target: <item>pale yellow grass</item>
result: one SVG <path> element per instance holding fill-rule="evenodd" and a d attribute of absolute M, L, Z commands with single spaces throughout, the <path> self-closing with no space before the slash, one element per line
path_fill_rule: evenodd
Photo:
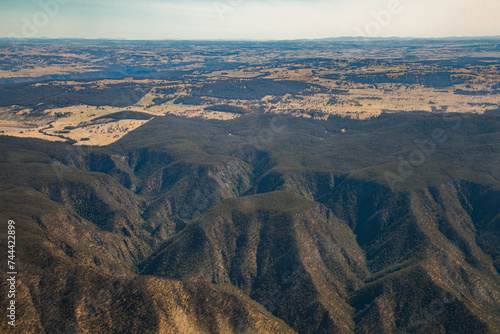
<path fill-rule="evenodd" d="M 33 69 L 25 68 L 27 69 L 21 69 L 17 71 L 7 70 L 0 70 L 0 77 L 4 78 L 23 77 L 37 77 L 47 75 L 52 75 L 74 73 L 83 73 L 96 71 L 87 66 L 77 65 L 68 66 L 52 65 L 51 66 L 41 67 L 37 67 Z"/>
<path fill-rule="evenodd" d="M 3 135 L 24 138 L 35 138 L 42 139 L 50 141 L 64 141 L 66 140 L 58 137 L 49 136 L 39 132 L 39 128 L 23 126 L 23 124 L 18 122 L 9 121 L 5 121 L 1 120 L 0 123 L 0 135 Z"/>
<path fill-rule="evenodd" d="M 128 133 L 136 129 L 147 122 L 147 120 L 121 120 L 105 124 L 88 126 L 89 127 L 78 128 L 70 131 L 70 133 L 64 135 L 77 141 L 77 145 L 86 145 L 101 146 L 108 145 L 120 139 Z M 82 141 L 83 138 L 89 138 L 89 140 Z"/>

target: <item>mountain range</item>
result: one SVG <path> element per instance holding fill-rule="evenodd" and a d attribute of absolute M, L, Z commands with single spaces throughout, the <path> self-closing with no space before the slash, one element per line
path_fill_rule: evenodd
<path fill-rule="evenodd" d="M 18 323 L 9 333 L 460 333 L 500 333 L 500 116 L 496 113 L 481 115 L 408 113 L 387 114 L 363 120 L 331 116 L 325 120 L 258 113 L 251 113 L 226 121 L 170 116 L 157 117 L 104 148 L 24 138 L 0 137 L 1 203 L 2 245 L 6 238 L 7 220 L 16 221 L 18 281 Z M 6 272 L 0 274 L 3 288 L 7 287 Z M 3 304 L 0 315 L 3 320 L 8 312 Z M 6 247 L 1 247 L 2 258 L 7 258 Z M 2 331 L 8 331 L 5 320 L 0 326 Z"/>

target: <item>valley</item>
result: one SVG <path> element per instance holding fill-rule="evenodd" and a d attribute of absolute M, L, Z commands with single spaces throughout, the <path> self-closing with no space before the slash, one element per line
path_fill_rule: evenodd
<path fill-rule="evenodd" d="M 261 42 L 101 41 L 59 40 L 49 47 L 44 41 L 0 42 L 6 63 L 0 74 L 0 241 L 6 246 L 8 220 L 16 222 L 17 320 L 15 329 L 1 321 L 0 331 L 16 333 L 288 333 L 311 334 L 496 333 L 500 332 L 500 86 L 498 39 L 472 40 L 375 40 L 367 45 L 341 40 Z M 2 290 L 7 288 L 7 273 L 0 272 Z M 0 317 L 5 320 L 8 310 L 2 303 Z M 7 259 L 7 247 L 0 248 L 0 258 Z"/>

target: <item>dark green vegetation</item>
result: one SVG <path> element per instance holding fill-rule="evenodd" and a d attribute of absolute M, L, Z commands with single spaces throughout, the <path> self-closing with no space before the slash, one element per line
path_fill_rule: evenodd
<path fill-rule="evenodd" d="M 123 119 L 144 120 L 148 120 L 152 118 L 153 117 L 149 114 L 148 114 L 141 112 L 129 110 L 125 110 L 125 111 L 118 112 L 109 114 L 99 117 L 93 119 L 92 121 L 94 121 L 102 119 L 123 120 Z"/>
<path fill-rule="evenodd" d="M 185 96 L 182 96 L 178 98 L 174 101 L 174 104 L 197 105 L 202 105 L 206 103 L 206 100 L 202 98 L 188 95 Z"/>
<path fill-rule="evenodd" d="M 158 117 L 108 147 L 94 148 L 0 136 L 1 218 L 3 232 L 8 219 L 15 219 L 18 231 L 19 293 L 19 324 L 13 332 L 60 332 L 119 333 L 126 331 L 148 333 L 224 333 L 488 333 L 500 332 L 500 163 L 500 115 L 475 115 L 389 114 L 363 121 L 334 117 L 324 121 L 254 113 L 229 121 Z M 6 308 L 2 306 L 0 316 L 5 319 Z"/>
<path fill-rule="evenodd" d="M 468 76 L 453 76 L 454 73 L 450 72 L 441 72 L 437 73 L 424 73 L 420 74 L 412 73 L 393 76 L 389 76 L 385 74 L 372 74 L 364 76 L 356 75 L 345 78 L 353 82 L 370 84 L 381 83 L 386 83 L 415 84 L 419 84 L 424 86 L 437 88 L 444 87 L 448 87 L 468 82 Z"/>
<path fill-rule="evenodd" d="M 241 107 L 224 104 L 220 105 L 216 105 L 207 107 L 204 109 L 207 110 L 223 112 L 238 114 L 243 114 L 247 112 L 247 110 L 246 109 Z"/>
<path fill-rule="evenodd" d="M 150 86 L 131 83 L 122 83 L 114 84 L 104 87 L 98 87 L 92 84 L 81 83 L 82 89 L 76 89 L 72 87 L 63 86 L 59 85 L 55 82 L 51 82 L 41 85 L 27 84 L 23 83 L 19 84 L 0 85 L 0 106 L 7 106 L 16 105 L 24 107 L 30 107 L 36 110 L 43 110 L 49 108 L 61 108 L 75 105 L 84 104 L 95 106 L 101 106 L 105 105 L 123 107 L 131 105 L 137 102 L 150 90 Z"/>
<path fill-rule="evenodd" d="M 268 95 L 281 96 L 288 94 L 299 94 L 306 95 L 315 92 L 320 92 L 325 89 L 320 86 L 298 81 L 286 80 L 250 79 L 244 80 L 223 80 L 212 83 L 205 84 L 199 88 L 192 91 L 193 96 L 203 96 L 230 99 L 259 100 Z"/>

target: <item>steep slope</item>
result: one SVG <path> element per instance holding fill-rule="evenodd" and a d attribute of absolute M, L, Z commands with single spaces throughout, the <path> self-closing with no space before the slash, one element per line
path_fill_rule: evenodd
<path fill-rule="evenodd" d="M 193 222 L 177 236 L 165 243 L 149 258 L 139 266 L 143 274 L 170 277 L 183 280 L 208 281 L 215 283 L 233 283 L 301 333 L 344 333 L 353 331 L 352 310 L 345 300 L 349 292 L 359 287 L 367 272 L 362 251 L 356 246 L 355 237 L 345 223 L 335 218 L 331 212 L 318 203 L 307 201 L 289 192 L 275 192 L 224 201 Z"/>
<path fill-rule="evenodd" d="M 367 285 L 353 294 L 352 304 L 356 309 L 357 333 L 385 333 L 403 330 L 411 333 L 421 331 L 463 333 L 494 333 L 500 329 L 500 281 L 491 256 L 496 256 L 493 236 L 478 243 L 478 238 L 489 231 L 496 235 L 499 227 L 493 227 L 498 207 L 474 207 L 469 200 L 479 203 L 499 201 L 500 194 L 488 185 L 480 185 L 466 181 L 459 181 L 403 192 L 392 192 L 373 183 L 345 178 L 334 191 L 328 203 L 336 214 L 349 222 L 357 236 L 357 241 L 366 254 L 367 264 L 372 274 L 366 281 Z M 482 210 L 483 219 L 472 218 L 477 210 Z"/>
<path fill-rule="evenodd" d="M 198 164 L 180 161 L 172 163 L 148 176 L 142 183 L 139 194 L 149 202 L 148 206 L 142 216 L 151 226 L 161 226 L 170 220 L 176 224 L 165 233 L 164 238 L 170 237 L 183 228 L 188 221 L 201 214 L 224 199 L 238 197 L 250 187 L 252 172 L 250 166 L 239 159 L 235 159 L 224 163 Z"/>
<path fill-rule="evenodd" d="M 22 250 L 19 257 L 30 257 L 34 260 L 20 261 L 18 265 L 19 270 L 16 301 L 16 328 L 10 328 L 4 320 L 0 326 L 1 332 L 24 333 L 194 333 L 285 333 L 296 333 L 280 320 L 270 315 L 267 311 L 231 286 L 216 286 L 204 283 L 189 283 L 150 277 L 138 277 L 132 274 L 125 276 L 111 276 L 87 267 L 74 265 L 71 260 L 62 256 L 48 242 L 32 238 L 22 238 L 21 242 L 32 241 L 31 249 L 26 252 Z M 2 289 L 6 288 L 6 275 L 1 273 Z M 0 315 L 5 319 L 7 306 L 3 305 Z"/>
<path fill-rule="evenodd" d="M 161 332 L 171 328 L 181 332 L 245 332 L 237 318 L 250 325 L 249 332 L 274 332 L 276 321 L 264 308 L 300 333 L 495 333 L 500 331 L 499 221 L 500 213 L 500 116 L 385 115 L 365 121 L 331 118 L 325 121 L 252 114 L 226 122 L 160 116 L 109 147 L 96 149 L 32 140 L 0 137 L 0 188 L 2 225 L 12 218 L 19 223 L 20 271 L 20 295 L 27 308 L 20 309 L 20 320 L 34 332 L 123 331 L 127 323 L 139 331 Z M 109 282 L 122 287 L 103 300 L 85 302 L 89 294 L 108 296 Z M 279 321 L 277 326 L 285 332 L 291 329 Z M 135 276 L 136 270 L 156 278 Z M 204 313 L 205 304 L 215 305 Z"/>
<path fill-rule="evenodd" d="M 139 204 L 123 187 L 107 175 L 90 173 L 76 170 L 66 174 L 64 180 L 60 181 L 49 165 L 28 164 L 24 165 L 8 164 L 1 164 L 2 186 L 1 196 L 3 200 L 2 213 L 6 220 L 11 219 L 19 222 L 21 230 L 36 230 L 38 234 L 45 237 L 61 251 L 82 264 L 100 267 L 111 272 L 121 272 L 126 268 L 132 269 L 135 264 L 150 253 L 153 245 L 153 240 L 143 227 L 144 223 L 136 211 Z"/>
<path fill-rule="evenodd" d="M 476 228 L 473 221 L 462 206 L 463 196 L 461 189 L 475 187 L 466 183 L 447 184 L 407 193 L 393 193 L 382 187 L 353 180 L 346 181 L 334 190 L 346 196 L 337 198 L 337 206 L 347 209 L 338 211 L 356 224 L 357 240 L 366 253 L 370 276 L 365 268 L 363 251 L 358 247 L 345 222 L 325 236 L 325 231 L 340 222 L 328 209 L 303 200 L 303 208 L 297 209 L 297 197 L 285 192 L 269 193 L 230 200 L 214 208 L 193 222 L 179 235 L 166 243 L 139 267 L 144 273 L 181 279 L 219 283 L 231 282 L 283 319 L 300 333 L 338 332 L 377 333 L 390 333 L 403 330 L 411 333 L 421 331 L 463 333 L 493 333 L 499 329 L 500 291 L 498 274 L 489 255 L 476 244 Z M 329 314 L 340 314 L 340 318 L 330 317 L 330 323 L 321 321 L 310 299 L 322 302 Z M 354 309 L 355 316 L 349 323 L 345 322 L 353 311 L 343 300 L 349 300 Z M 492 201 L 499 195 L 484 190 Z M 279 229 L 279 235 L 270 237 L 269 230 Z M 291 218 L 286 215 L 290 210 L 295 211 Z M 366 198 L 372 198 L 371 205 L 367 205 Z M 333 307 L 324 301 L 335 301 Z"/>
<path fill-rule="evenodd" d="M 121 216 L 114 210 L 112 201 L 123 200 L 123 204 L 133 208 L 134 202 L 127 202 L 121 186 L 101 175 L 87 174 L 81 171 L 75 175 L 67 174 L 67 178 L 63 185 L 57 186 L 43 179 L 53 177 L 44 173 L 44 167 L 28 165 L 23 168 L 16 166 L 17 174 L 10 170 L 10 177 L 25 175 L 25 187 L 4 184 L 0 196 L 2 207 L 0 218 L 5 232 L 8 219 L 16 221 L 16 269 L 18 273 L 16 288 L 16 328 L 10 328 L 5 320 L 0 323 L 0 331 L 16 333 L 169 333 L 296 333 L 280 320 L 270 315 L 265 309 L 231 286 L 216 286 L 204 283 L 191 283 L 148 277 L 140 277 L 133 273 L 134 265 L 150 248 L 147 236 L 133 220 L 133 209 Z M 95 197 L 90 202 L 109 206 L 111 216 L 106 226 L 93 223 L 93 215 L 75 208 L 92 190 Z M 98 189 L 86 188 L 85 175 L 92 175 Z M 2 291 L 7 291 L 7 275 L 4 271 L 0 274 Z M 7 299 L 3 298 L 0 316 L 5 319 L 7 314 Z M 47 192 L 34 190 L 39 184 L 47 185 Z M 7 247 L 2 247 L 0 254 L 1 258 L 7 259 Z M 121 229 L 136 227 L 128 236 Z M 1 243 L 5 246 L 7 235 L 1 234 Z M 2 166 L 3 177 L 10 166 Z M 29 175 L 33 175 L 38 180 L 30 180 Z M 106 192 L 111 198 L 102 196 Z"/>

